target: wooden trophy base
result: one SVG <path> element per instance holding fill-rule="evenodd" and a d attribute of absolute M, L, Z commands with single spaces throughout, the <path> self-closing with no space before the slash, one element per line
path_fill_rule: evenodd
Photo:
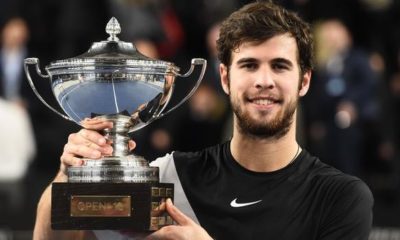
<path fill-rule="evenodd" d="M 127 229 L 135 231 L 152 231 L 157 230 L 163 226 L 173 224 L 172 218 L 166 214 L 165 207 L 165 202 L 167 198 L 173 199 L 174 185 L 167 183 L 52 183 L 51 224 L 53 230 L 80 230 L 111 229 L 116 230 Z"/>

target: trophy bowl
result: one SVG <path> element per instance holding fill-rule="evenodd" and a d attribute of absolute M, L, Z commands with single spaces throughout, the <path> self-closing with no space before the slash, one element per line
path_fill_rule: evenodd
<path fill-rule="evenodd" d="M 180 69 L 170 62 L 152 59 L 140 53 L 132 43 L 120 41 L 117 36 L 122 31 L 117 21 L 113 16 L 106 26 L 106 31 L 109 35 L 108 40 L 93 43 L 89 50 L 85 53 L 76 57 L 51 62 L 45 69 L 48 74 L 42 74 L 38 58 L 27 58 L 24 65 L 29 83 L 37 97 L 50 109 L 65 119 L 72 121 L 87 129 L 98 130 L 97 126 L 105 121 L 113 123 L 113 127 L 100 130 L 112 145 L 114 152 L 109 156 L 104 156 L 99 159 L 83 159 L 83 166 L 68 167 L 68 183 L 53 183 L 52 216 L 52 226 L 56 229 L 93 229 L 133 227 L 137 229 L 147 229 L 154 230 L 170 222 L 168 218 L 158 219 L 150 219 L 149 229 L 147 216 L 133 222 L 146 221 L 144 225 L 123 224 L 110 226 L 109 216 L 104 212 L 97 213 L 83 207 L 94 201 L 104 202 L 107 196 L 116 196 L 114 190 L 117 183 L 129 185 L 135 191 L 150 192 L 149 200 L 142 200 L 150 203 L 150 215 L 154 215 L 154 210 L 157 202 L 161 204 L 164 198 L 173 196 L 173 186 L 167 185 L 160 186 L 158 168 L 149 166 L 148 161 L 142 157 L 131 154 L 128 149 L 129 133 L 144 127 L 180 106 L 193 94 L 199 85 L 204 75 L 206 66 L 206 60 L 198 58 L 192 59 L 191 66 L 187 73 L 181 74 Z M 176 77 L 189 77 L 197 65 L 201 66 L 200 75 L 194 86 L 182 100 L 174 106 L 168 106 L 173 92 Z M 60 106 L 66 114 L 61 113 L 46 102 L 36 89 L 29 72 L 31 65 L 35 66 L 37 74 L 43 78 L 49 79 L 52 91 Z M 130 205 L 124 210 L 131 219 L 136 199 L 129 191 L 122 190 L 121 195 L 134 199 L 133 201 L 123 198 L 117 201 L 112 197 L 110 201 L 122 202 L 119 206 Z M 89 199 L 82 197 L 85 192 L 94 197 Z M 125 217 L 117 214 L 116 219 Z M 111 195 L 109 188 L 114 188 Z M 155 189 L 159 189 L 158 195 Z M 75 192 L 78 187 L 80 191 Z M 155 196 L 158 200 L 154 201 Z"/>

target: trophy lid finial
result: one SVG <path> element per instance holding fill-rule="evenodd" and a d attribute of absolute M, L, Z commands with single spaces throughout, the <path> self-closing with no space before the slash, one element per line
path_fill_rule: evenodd
<path fill-rule="evenodd" d="M 112 17 L 107 24 L 106 28 L 106 32 L 111 36 L 107 39 L 110 41 L 118 41 L 119 39 L 116 35 L 120 33 L 121 32 L 121 28 L 119 23 L 115 17 Z"/>

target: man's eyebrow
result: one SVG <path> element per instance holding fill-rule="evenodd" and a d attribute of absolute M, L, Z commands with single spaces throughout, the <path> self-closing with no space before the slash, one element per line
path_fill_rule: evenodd
<path fill-rule="evenodd" d="M 289 67 L 293 67 L 293 62 L 287 59 L 283 58 L 275 58 L 270 61 L 273 63 L 282 63 L 288 65 Z"/>
<path fill-rule="evenodd" d="M 270 61 L 273 63 L 279 63 L 288 65 L 289 67 L 293 67 L 293 62 L 285 58 L 275 58 Z M 242 58 L 237 61 L 236 64 L 253 63 L 259 62 L 259 60 L 255 58 L 249 57 L 247 58 Z"/>
<path fill-rule="evenodd" d="M 239 65 L 239 64 L 250 63 L 254 63 L 260 61 L 255 58 L 248 57 L 250 58 L 242 58 L 240 59 L 235 63 Z"/>

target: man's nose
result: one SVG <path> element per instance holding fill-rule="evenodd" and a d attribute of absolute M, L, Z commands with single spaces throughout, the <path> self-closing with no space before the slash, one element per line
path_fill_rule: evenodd
<path fill-rule="evenodd" d="M 270 69 L 263 68 L 265 69 L 260 69 L 260 70 L 256 77 L 255 83 L 255 87 L 259 89 L 270 89 L 275 87 L 275 83 L 273 75 Z"/>

